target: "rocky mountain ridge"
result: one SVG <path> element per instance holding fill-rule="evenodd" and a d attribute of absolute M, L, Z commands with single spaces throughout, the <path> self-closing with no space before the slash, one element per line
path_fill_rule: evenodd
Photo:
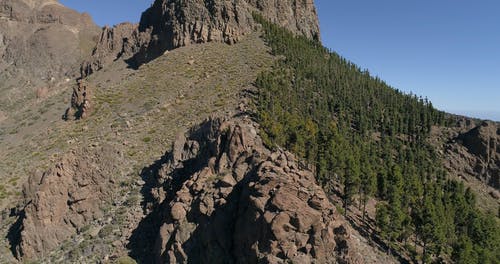
<path fill-rule="evenodd" d="M 180 1 L 176 0 L 156 0 L 151 7 L 144 12 L 138 25 L 125 23 L 104 29 L 91 57 L 83 63 L 81 68 L 82 78 L 102 68 L 106 64 L 119 58 L 126 60 L 133 67 L 137 67 L 158 57 L 167 51 L 183 46 L 199 43 L 214 42 L 223 42 L 229 44 L 233 44 L 237 42 L 245 35 L 254 31 L 257 24 L 253 21 L 252 12 L 258 12 L 268 19 L 288 29 L 297 34 L 319 41 L 319 24 L 313 0 L 302 1 L 298 0 L 275 1 L 244 0 L 231 2 L 218 0 L 205 1 L 199 0 Z"/>
<path fill-rule="evenodd" d="M 72 129 L 68 145 L 84 137 L 111 141 L 120 147 L 95 144 L 80 148 L 75 146 L 44 173 L 36 172 L 24 187 L 24 202 L 21 210 L 12 213 L 20 217 L 9 233 L 12 252 L 22 261 L 33 259 L 65 261 L 64 257 L 78 254 L 75 258 L 84 263 L 91 254 L 103 262 L 117 259 L 117 254 L 126 254 L 144 263 L 214 262 L 245 263 L 388 263 L 394 260 L 358 234 L 339 213 L 315 179 L 313 169 L 291 153 L 282 149 L 270 150 L 263 144 L 259 134 L 259 125 L 244 112 L 249 98 L 238 98 L 239 104 L 224 96 L 239 91 L 228 91 L 227 87 L 235 88 L 234 77 L 262 70 L 262 60 L 256 63 L 248 60 L 248 54 L 234 59 L 236 67 L 228 67 L 221 71 L 213 65 L 198 71 L 203 65 L 201 56 L 224 56 L 200 44 L 198 57 L 183 53 L 176 66 L 165 70 L 150 60 L 157 58 L 171 60 L 167 51 L 180 47 L 210 42 L 231 44 L 237 45 L 260 28 L 251 18 L 254 11 L 298 34 L 317 40 L 320 32 L 312 0 L 267 1 L 253 0 L 232 1 L 158 0 L 144 13 L 140 24 L 125 23 L 103 28 L 91 54 L 81 66 L 81 75 L 86 82 L 109 65 L 120 67 L 123 60 L 146 71 L 138 71 L 126 77 L 136 81 L 126 87 L 118 80 L 115 86 L 109 86 L 117 76 L 101 71 L 90 94 L 84 81 L 74 88 L 67 119 L 94 118 L 92 125 L 89 120 L 67 123 Z M 499 130 L 491 123 L 454 133 L 445 154 L 450 156 L 450 171 L 466 164 L 465 172 L 498 187 Z M 178 128 L 180 115 L 194 115 L 192 109 L 176 112 L 182 108 L 206 107 L 222 107 L 223 116 L 209 119 L 177 137 L 171 151 L 150 167 L 142 168 L 139 179 L 121 171 L 142 157 L 150 142 L 161 149 L 163 141 L 154 141 L 157 134 L 173 132 L 157 130 Z M 56 24 L 72 30 L 65 17 L 52 11 L 62 8 L 56 1 L 21 1 L 36 14 L 41 10 L 49 10 L 47 15 L 25 15 L 4 8 L 6 17 L 19 19 L 23 23 Z M 243 85 L 241 93 L 247 96 L 255 93 L 250 80 Z M 160 115 L 177 126 L 153 126 L 152 122 L 160 122 Z M 239 49 L 238 53 L 257 52 L 253 42 L 252 48 Z M 75 251 L 62 251 L 66 244 L 76 245 Z M 215 76 L 223 78 L 222 84 L 209 82 Z M 138 139 L 144 148 L 133 146 L 132 138 Z M 175 80 L 173 86 L 161 86 L 169 80 Z M 106 247 L 94 244 L 98 236 Z M 205 105 L 200 105 L 198 97 L 205 97 Z M 91 94 L 95 98 L 90 106 L 87 101 Z M 132 192 L 137 196 L 117 197 Z M 116 207 L 125 212 L 114 215 Z M 160 73 L 168 78 L 155 80 Z M 234 117 L 229 109 L 238 109 Z M 11 6 L 16 1 L 3 1 Z M 258 52 L 267 54 L 263 47 Z M 76 69 L 73 63 L 68 69 Z M 132 219 L 123 220 L 124 215 Z"/>

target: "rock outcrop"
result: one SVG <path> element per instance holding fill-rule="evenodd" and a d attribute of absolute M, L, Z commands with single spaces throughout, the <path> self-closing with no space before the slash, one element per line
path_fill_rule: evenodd
<path fill-rule="evenodd" d="M 99 27 L 95 25 L 89 15 L 79 13 L 65 7 L 56 1 L 52 0 L 0 0 L 0 91 L 4 95 L 0 100 L 0 108 L 12 106 L 18 106 L 21 101 L 34 96 L 36 88 L 45 86 L 49 83 L 59 81 L 77 76 L 80 62 L 90 54 L 99 32 Z"/>
<path fill-rule="evenodd" d="M 24 187 L 24 193 L 27 204 L 22 215 L 20 228 L 15 249 L 18 258 L 29 259 L 40 258 L 59 246 L 73 235 L 80 229 L 102 215 L 101 206 L 103 201 L 107 200 L 113 192 L 112 183 L 114 178 L 119 172 L 122 157 L 111 147 L 106 146 L 93 149 L 86 149 L 76 152 L 72 152 L 66 155 L 51 169 L 43 173 L 35 173 Z"/>
<path fill-rule="evenodd" d="M 66 111 L 64 117 L 65 120 L 72 120 L 85 119 L 90 115 L 92 107 L 92 90 L 84 80 L 81 79 L 77 81 L 77 85 L 73 88 L 73 92 L 71 100 L 71 105 Z"/>
<path fill-rule="evenodd" d="M 298 34 L 319 40 L 319 25 L 313 0 L 275 0 L 271 1 L 255 0 L 224 1 L 218 0 L 190 0 L 186 1 L 172 0 L 156 0 L 151 8 L 145 11 L 142 16 L 139 28 L 140 32 L 150 32 L 151 36 L 150 40 L 135 57 L 135 62 L 141 64 L 162 55 L 164 51 L 191 44 L 213 41 L 219 41 L 231 44 L 236 42 L 244 35 L 254 30 L 254 23 L 251 12 L 258 12 L 268 19 Z"/>
<path fill-rule="evenodd" d="M 468 175 L 476 178 L 498 190 L 500 189 L 500 126 L 496 123 L 484 121 L 479 125 L 465 132 L 460 133 L 451 140 L 446 146 L 445 153 L 446 157 L 445 162 L 445 166 L 454 173 L 459 176 L 464 176 Z"/>
<path fill-rule="evenodd" d="M 329 263 L 352 261 L 352 250 L 349 245 L 349 226 L 343 222 L 324 192 L 315 182 L 313 173 L 290 153 L 282 150 L 270 151 L 263 144 L 252 121 L 244 119 L 210 119 L 186 136 L 180 135 L 174 143 L 173 150 L 155 178 L 156 186 L 151 192 L 156 204 L 154 211 L 159 212 L 160 220 L 154 251 L 154 258 L 145 261 L 159 263 Z"/>
<path fill-rule="evenodd" d="M 105 27 L 103 28 L 99 39 L 92 53 L 92 56 L 88 58 L 82 63 L 80 71 L 81 77 L 85 77 L 101 69 L 106 65 L 111 63 L 119 59 L 128 59 L 140 51 L 141 45 L 149 40 L 149 35 L 146 33 L 140 33 L 138 30 L 138 24 L 122 23 L 111 27 Z"/>
<path fill-rule="evenodd" d="M 296 33 L 319 41 L 319 24 L 315 7 L 312 0 L 275 0 L 271 1 L 253 0 L 224 1 L 220 0 L 190 0 L 186 1 L 174 0 L 156 0 L 152 6 L 143 13 L 139 25 L 124 23 L 111 28 L 104 28 L 100 39 L 91 56 L 81 65 L 81 73 L 82 77 L 88 76 L 108 63 L 119 58 L 126 60 L 130 65 L 137 67 L 162 55 L 166 51 L 191 44 L 215 41 L 231 44 L 238 42 L 243 36 L 255 30 L 256 25 L 251 14 L 255 12 L 262 14 L 266 18 Z"/>

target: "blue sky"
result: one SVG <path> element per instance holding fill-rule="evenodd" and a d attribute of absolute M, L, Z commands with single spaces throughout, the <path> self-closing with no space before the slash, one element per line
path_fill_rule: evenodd
<path fill-rule="evenodd" d="M 335 51 L 384 80 L 393 87 L 427 97 L 439 108 L 447 111 L 500 121 L 500 0 L 428 0 L 412 1 L 390 0 L 316 0 L 324 45 Z M 125 21 L 137 22 L 142 11 L 151 5 L 152 0 L 61 0 L 60 2 L 81 12 L 85 11 L 90 13 L 98 25 L 111 25 Z"/>

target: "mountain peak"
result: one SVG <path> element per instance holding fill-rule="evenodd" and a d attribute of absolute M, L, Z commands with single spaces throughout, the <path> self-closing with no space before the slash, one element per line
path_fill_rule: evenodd
<path fill-rule="evenodd" d="M 314 39 L 319 40 L 319 24 L 315 7 L 312 0 L 303 1 L 295 0 L 274 0 L 270 1 L 254 0 L 225 1 L 219 0 L 189 0 L 185 1 L 175 0 L 156 0 L 152 6 L 143 13 L 139 28 L 139 32 L 151 32 L 151 38 L 147 44 L 149 52 L 141 53 L 136 56 L 137 63 L 141 63 L 160 55 L 167 50 L 196 43 L 201 43 L 215 41 L 231 44 L 239 41 L 242 36 L 254 30 L 255 24 L 252 17 L 252 12 L 258 12 L 271 21 L 285 27 L 295 33 Z"/>
<path fill-rule="evenodd" d="M 150 8 L 143 12 L 139 25 L 125 24 L 119 24 L 112 28 L 105 28 L 90 60 L 83 63 L 81 68 L 82 78 L 100 69 L 108 62 L 120 58 L 125 59 L 135 67 L 161 56 L 165 51 L 197 43 L 218 42 L 233 44 L 240 41 L 242 37 L 254 31 L 257 25 L 252 16 L 254 12 L 296 34 L 319 41 L 320 37 L 319 24 L 316 9 L 312 0 L 273 0 L 269 1 L 257 0 L 238 0 L 234 1 L 212 0 L 156 0 Z"/>

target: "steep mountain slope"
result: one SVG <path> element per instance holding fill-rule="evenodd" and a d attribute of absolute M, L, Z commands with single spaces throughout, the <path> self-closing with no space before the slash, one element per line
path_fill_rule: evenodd
<path fill-rule="evenodd" d="M 1 0 L 0 5 L 0 94 L 0 122 L 32 99 L 45 97 L 68 78 L 72 78 L 78 74 L 77 69 L 83 58 L 90 54 L 100 30 L 88 15 L 79 13 L 65 7 L 53 0 Z"/>
<path fill-rule="evenodd" d="M 164 179 L 177 175 L 181 172 L 179 164 L 189 164 L 189 156 L 201 149 L 193 146 L 206 146 L 223 151 L 220 141 L 225 137 L 226 129 L 215 125 L 212 132 L 203 134 L 210 138 L 196 136 L 194 132 L 190 147 L 184 147 L 180 136 L 175 144 L 172 153 L 149 166 L 152 161 L 160 156 L 177 131 L 181 131 L 214 113 L 220 116 L 232 116 L 247 108 L 248 99 L 242 98 L 240 94 L 253 93 L 254 89 L 251 84 L 261 70 L 272 61 L 267 49 L 257 35 L 249 34 L 237 44 L 230 46 L 214 43 L 177 49 L 140 68 L 136 73 L 126 68 L 124 64 L 115 63 L 112 67 L 96 73 L 87 79 L 90 86 L 97 87 L 94 101 L 97 108 L 88 119 L 75 123 L 67 123 L 56 131 L 61 136 L 69 132 L 71 141 L 61 148 L 75 150 L 64 154 L 54 168 L 32 176 L 25 190 L 27 207 L 21 209 L 17 224 L 10 228 L 11 243 L 19 258 L 44 260 L 52 262 L 95 261 L 127 254 L 128 249 L 134 258 L 150 263 L 153 252 L 166 261 L 173 259 L 165 253 L 171 250 L 178 259 L 181 251 L 194 260 L 202 254 L 189 250 L 191 243 L 176 235 L 181 248 L 155 247 L 155 243 L 169 238 L 160 226 L 167 222 L 175 205 L 170 201 L 184 201 L 186 194 L 171 192 L 169 188 L 180 187 Z M 326 237 L 318 233 L 312 242 L 293 244 L 282 236 L 278 244 L 288 243 L 286 254 L 282 245 L 271 250 L 263 247 L 259 258 L 286 258 L 317 259 L 326 258 L 369 259 L 368 263 L 389 262 L 394 260 L 375 250 L 370 255 L 360 255 L 355 249 L 359 246 L 369 247 L 367 241 L 350 239 L 356 232 L 349 229 L 333 207 L 324 197 L 307 212 L 318 215 L 317 210 L 324 210 Z M 236 121 L 229 123 L 245 127 L 245 152 L 236 145 L 224 151 L 232 155 L 253 156 L 257 163 L 248 163 L 242 159 L 233 168 L 246 176 L 245 182 L 260 179 L 261 188 L 275 188 L 265 178 L 273 176 L 262 171 L 255 175 L 249 168 L 267 160 L 266 155 L 274 156 L 259 143 L 253 123 Z M 221 156 L 214 153 L 217 167 L 212 176 L 184 172 L 182 180 L 199 182 L 207 192 L 194 195 L 190 198 L 193 202 L 199 199 L 213 202 L 214 214 L 208 213 L 207 218 L 222 219 L 237 212 L 220 204 L 219 191 L 229 192 L 228 178 L 219 177 L 215 171 L 223 172 Z M 311 172 L 301 169 L 290 161 L 288 166 L 308 176 L 302 179 L 286 173 L 275 179 L 285 187 L 298 188 L 293 182 L 298 181 L 303 185 L 316 188 L 310 194 L 320 195 L 322 191 L 314 182 Z M 200 231 L 191 234 L 194 239 L 201 232 L 199 239 L 206 239 L 211 228 L 201 229 L 205 220 L 196 213 L 198 209 L 184 205 L 186 209 L 202 218 L 192 218 L 186 226 L 199 225 Z M 310 206 L 306 203 L 288 204 L 284 203 L 277 209 L 292 212 L 298 207 L 304 209 Z M 272 238 L 278 227 L 276 222 L 267 233 L 263 233 L 262 242 Z M 309 215 L 297 215 L 292 224 L 310 223 Z M 203 166 L 211 156 L 207 153 L 198 153 L 199 165 Z M 251 244 L 241 245 L 241 254 L 251 254 Z M 188 237 L 190 229 L 183 224 L 176 227 Z M 238 204 L 239 198 L 226 196 L 227 203 Z M 295 234 L 303 239 L 310 234 L 302 229 Z M 252 220 L 242 213 L 237 219 L 243 223 Z M 115 152 L 119 162 L 106 159 Z M 330 248 L 338 248 L 337 254 L 325 249 L 323 243 Z M 252 234 L 243 228 L 241 236 L 248 236 Z M 286 191 L 282 195 L 295 196 L 294 192 Z M 264 153 L 259 155 L 250 150 L 254 148 Z M 239 244 L 243 238 L 235 238 L 233 243 Z M 247 195 L 242 189 L 234 194 Z M 150 101 L 153 95 L 160 103 Z M 14 221 L 13 217 L 5 219 L 7 223 Z M 52 201 L 58 201 L 60 206 L 54 206 Z M 296 236 L 291 230 L 286 236 Z M 241 223 L 240 228 L 252 226 Z M 253 57 L 242 56 L 251 52 Z M 113 194 L 107 193 L 109 189 L 115 190 Z M 97 203 L 94 197 L 102 197 Z M 176 166 L 169 165 L 176 160 Z M 249 135 L 248 129 L 255 131 Z"/>
<path fill-rule="evenodd" d="M 279 1 L 157 0 L 143 15 L 139 25 L 126 23 L 103 29 L 83 63 L 64 66 L 65 74 L 80 69 L 81 79 L 77 85 L 61 84 L 58 89 L 67 88 L 67 94 L 57 93 L 13 112 L 0 126 L 0 235 L 0 263 L 36 261 L 51 263 L 105 263 L 109 262 L 170 263 L 188 262 L 235 263 L 385 263 L 431 261 L 478 263 L 497 260 L 500 249 L 498 219 L 477 209 L 473 192 L 454 180 L 462 170 L 455 165 L 464 161 L 474 169 L 474 176 L 494 183 L 498 177 L 498 131 L 490 124 L 457 132 L 448 125 L 450 119 L 426 100 L 399 92 L 321 46 L 316 12 L 312 1 Z M 19 1 L 6 1 L 6 10 L 15 5 L 31 6 L 31 13 L 49 6 L 50 21 L 64 21 L 54 10 L 66 10 L 54 1 Z M 64 122 L 60 117 L 71 103 L 82 119 Z M 16 12 L 6 11 L 10 17 L 20 17 Z"/>
<path fill-rule="evenodd" d="M 437 110 L 427 100 L 395 90 L 336 54 L 307 39 L 298 37 L 263 19 L 257 19 L 262 22 L 266 41 L 276 55 L 283 57 L 272 70 L 263 72 L 256 82 L 259 89 L 258 106 L 258 119 L 265 132 L 263 138 L 268 146 L 284 146 L 316 166 L 316 176 L 325 188 L 340 198 L 347 216 L 359 209 L 361 221 L 356 224 L 393 250 L 416 262 L 422 260 L 426 262 L 450 259 L 457 262 L 474 263 L 493 262 L 500 257 L 500 223 L 497 216 L 499 203 L 493 203 L 493 210 L 480 211 L 473 189 L 465 188 L 464 183 L 457 180 L 456 171 L 445 169 L 439 154 L 439 146 L 432 145 L 429 141 L 433 129 L 448 129 L 443 125 L 452 123 L 454 117 Z M 496 177 L 497 126 L 485 123 L 456 138 L 472 155 L 471 166 L 480 166 L 478 172 L 492 173 Z M 367 204 L 372 199 L 375 203 L 375 215 L 365 214 Z M 415 246 L 409 246 L 407 241 L 415 241 Z"/>
<path fill-rule="evenodd" d="M 258 34 L 249 31 L 233 45 L 214 43 L 176 49 L 135 70 L 129 69 L 123 60 L 111 59 L 106 67 L 83 80 L 93 106 L 93 112 L 84 121 L 63 123 L 60 119 L 62 99 L 60 95 L 50 97 L 46 104 L 36 105 L 17 114 L 20 119 L 39 113 L 39 117 L 28 123 L 20 124 L 11 119 L 0 127 L 10 133 L 2 134 L 3 178 L 9 178 L 13 189 L 25 180 L 20 171 L 28 171 L 31 176 L 23 191 L 23 201 L 19 207 L 2 211 L 2 229 L 10 245 L 2 248 L 2 261 L 14 261 L 7 248 L 20 260 L 34 259 L 50 262 L 85 262 L 113 260 L 128 253 L 140 260 L 147 256 L 140 254 L 154 248 L 154 242 L 169 239 L 159 225 L 172 220 L 159 218 L 151 222 L 151 216 L 172 215 L 169 204 L 153 194 L 162 193 L 162 189 L 174 188 L 157 177 L 174 177 L 177 170 L 158 173 L 159 165 L 170 163 L 165 157 L 180 157 L 182 163 L 189 162 L 174 144 L 174 151 L 152 164 L 163 152 L 175 134 L 213 114 L 226 117 L 245 114 L 251 103 L 251 95 L 255 93 L 253 83 L 258 73 L 271 64 L 272 58 Z M 266 216 L 279 215 L 280 221 L 269 218 L 268 228 L 263 230 L 259 243 L 270 243 L 271 248 L 263 247 L 257 252 L 250 240 L 242 242 L 243 236 L 252 237 L 248 215 L 244 210 L 238 218 L 240 236 L 234 238 L 234 244 L 239 246 L 235 253 L 276 261 L 282 259 L 325 260 L 367 258 L 355 252 L 355 246 L 370 247 L 365 240 L 350 240 L 351 231 L 314 181 L 313 174 L 292 164 L 293 156 L 288 156 L 289 165 L 280 169 L 297 171 L 297 175 L 286 173 L 272 181 L 267 181 L 279 167 L 274 168 L 258 165 L 275 155 L 264 147 L 255 132 L 259 130 L 254 122 L 231 120 L 233 129 L 245 126 L 243 150 L 234 145 L 226 150 L 229 156 L 237 153 L 249 159 L 233 165 L 245 176 L 241 184 L 258 180 L 261 190 L 278 189 L 273 183 L 283 185 L 283 197 L 295 197 L 293 190 L 305 186 L 313 189 L 310 203 L 288 204 L 284 201 L 267 211 Z M 219 203 L 216 193 L 223 189 L 227 191 L 229 178 L 223 178 L 185 174 L 184 177 L 205 183 L 207 192 L 204 197 L 215 203 L 214 210 L 234 214 L 238 212 Z M 193 260 L 200 256 L 197 250 L 191 251 L 190 242 L 177 236 L 178 245 L 172 248 L 166 245 L 155 249 L 157 260 L 174 261 L 166 252 L 172 252 L 176 258 L 183 255 Z M 214 127 L 207 137 L 197 138 L 198 146 L 213 145 L 222 148 L 220 141 L 227 136 L 225 128 Z M 310 215 L 290 215 L 290 224 L 283 220 L 286 214 L 278 214 L 282 210 L 292 213 L 299 207 L 316 216 L 322 215 L 323 224 L 308 225 Z M 265 199 L 251 193 L 252 184 L 234 193 L 249 199 Z M 2 206 L 12 203 L 20 195 L 7 190 Z M 380 258 L 390 262 L 391 258 L 375 251 L 369 257 L 373 263 Z M 117 36 L 105 28 L 100 40 L 112 40 L 109 35 Z M 232 197 L 226 197 L 229 204 L 247 204 Z M 218 169 L 222 173 L 222 159 L 215 153 Z M 203 228 L 203 219 L 188 220 Z M 206 237 L 212 231 L 200 228 L 201 237 Z M 201 166 L 211 156 L 198 156 Z M 219 213 L 208 213 L 206 217 L 220 219 Z M 301 241 L 292 242 L 291 236 L 301 237 Z M 116 42 L 106 46 L 113 52 Z M 271 243 L 278 232 L 284 235 Z M 27 133 L 35 128 L 44 133 Z M 253 170 L 241 171 L 244 164 Z M 117 27 L 135 27 L 128 23 Z M 197 200 L 203 197 L 196 195 L 191 198 Z M 143 239 L 150 233 L 152 240 Z M 217 134 L 219 141 L 211 142 Z M 255 145 L 245 141 L 252 138 Z M 249 152 L 250 148 L 263 153 Z M 288 230 L 295 224 L 296 231 Z M 15 160 L 19 166 L 11 166 Z M 181 224 L 176 229 L 184 230 Z"/>
<path fill-rule="evenodd" d="M 83 245 L 79 240 L 64 241 L 64 236 L 58 236 L 60 240 L 56 251 L 51 256 L 49 247 L 44 248 L 44 256 L 55 261 L 61 256 L 74 261 L 80 257 L 84 259 L 94 258 L 101 259 L 114 253 L 111 243 L 117 241 L 121 243 L 115 253 L 122 255 L 131 232 L 142 216 L 140 186 L 135 181 L 141 181 L 142 169 L 147 167 L 164 154 L 177 134 L 202 121 L 212 114 L 231 115 L 241 102 L 240 95 L 246 89 L 251 89 L 252 83 L 261 69 L 268 67 L 272 60 L 263 42 L 255 35 L 250 35 L 238 44 L 230 46 L 220 43 L 214 43 L 193 47 L 179 48 L 136 70 L 128 69 L 124 62 L 116 62 L 110 67 L 94 74 L 85 81 L 94 91 L 94 112 L 88 119 L 78 122 L 63 122 L 60 115 L 65 111 L 58 105 L 67 106 L 62 98 L 57 98 L 61 102 L 49 107 L 55 107 L 56 113 L 46 112 L 33 124 L 24 126 L 20 131 L 31 130 L 35 127 L 48 126 L 38 130 L 44 132 L 25 135 L 9 134 L 1 138 L 2 142 L 2 179 L 6 179 L 4 183 L 10 195 L 2 198 L 2 208 L 8 209 L 20 194 L 10 190 L 19 190 L 26 177 L 38 170 L 38 176 L 53 167 L 54 163 L 67 159 L 67 155 L 72 156 L 71 152 L 84 153 L 86 149 L 91 149 L 89 156 L 98 155 L 99 146 L 108 145 L 125 160 L 111 176 L 114 182 L 112 187 L 121 197 L 110 196 L 94 206 L 101 209 L 104 216 L 88 223 L 83 230 L 70 226 L 71 233 L 84 237 L 101 228 L 121 229 L 120 234 L 113 233 L 96 237 L 95 243 L 89 243 L 88 236 Z M 10 216 L 5 209 L 1 230 L 5 233 L 17 216 Z M 84 249 L 93 252 L 92 256 L 74 255 Z M 101 171 L 115 165 L 97 162 Z M 61 221 L 75 216 L 60 214 Z M 25 203 L 30 203 L 32 195 L 28 191 Z M 63 189 L 62 185 L 49 184 L 57 190 Z M 79 195 L 79 189 L 75 189 L 72 195 Z M 253 53 L 251 58 L 243 55 Z M 37 114 L 40 109 L 32 109 Z M 10 182 L 17 184 L 11 187 Z M 68 92 L 64 97 L 70 97 Z M 114 221 L 108 222 L 108 217 Z"/>
<path fill-rule="evenodd" d="M 262 14 L 268 19 L 296 33 L 319 41 L 319 24 L 314 4 L 311 0 L 303 1 L 295 0 L 277 1 L 244 0 L 231 2 L 218 0 L 205 1 L 199 0 L 180 1 L 176 0 L 156 0 L 152 6 L 142 14 L 140 24 L 136 25 L 125 23 L 104 30 L 93 54 L 82 66 L 82 76 L 86 76 L 102 68 L 109 62 L 120 58 L 126 60 L 131 66 L 135 67 L 152 60 L 161 55 L 166 51 L 191 44 L 211 42 L 223 42 L 229 44 L 236 43 L 245 35 L 254 31 L 256 24 L 253 19 L 252 12 L 258 12 Z"/>

